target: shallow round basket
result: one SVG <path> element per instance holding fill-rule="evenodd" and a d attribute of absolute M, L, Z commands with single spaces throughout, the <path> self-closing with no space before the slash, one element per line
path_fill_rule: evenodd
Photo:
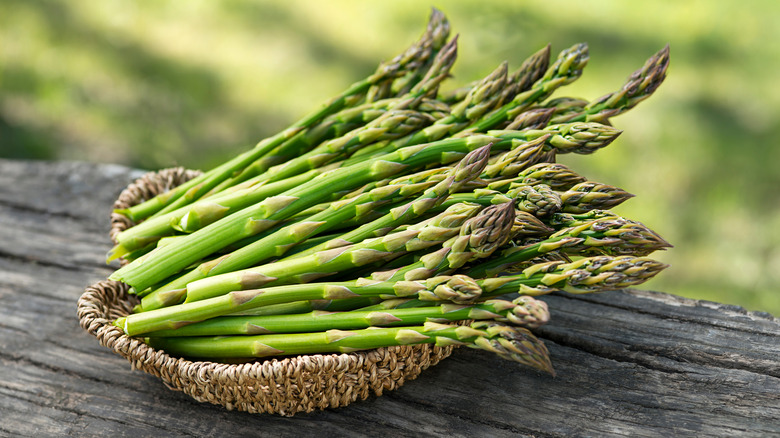
<path fill-rule="evenodd" d="M 126 336 L 122 330 L 110 323 L 118 317 L 127 315 L 138 302 L 136 296 L 127 294 L 128 286 L 120 282 L 105 280 L 89 286 L 78 301 L 78 314 L 81 326 L 103 345 L 129 360 L 132 367 L 159 377 L 170 389 L 182 391 L 197 400 L 221 405 L 227 408 L 256 413 L 272 413 L 289 416 L 297 413 L 344 406 L 354 401 L 397 388 L 406 381 L 416 378 L 422 371 L 450 355 L 453 347 L 437 347 L 428 344 L 382 348 L 347 354 L 304 355 L 286 358 L 262 360 L 241 364 L 227 364 L 204 361 L 191 361 L 168 355 L 162 350 L 155 350 L 138 339 Z M 174 168 L 146 174 L 125 189 L 114 204 L 114 208 L 125 208 L 151 198 L 198 175 L 196 171 Z M 126 217 L 112 213 L 110 236 L 114 242 L 116 234 L 133 225 Z"/>

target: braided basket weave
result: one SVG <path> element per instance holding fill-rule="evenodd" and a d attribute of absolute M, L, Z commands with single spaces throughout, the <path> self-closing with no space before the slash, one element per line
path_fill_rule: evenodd
<path fill-rule="evenodd" d="M 241 364 L 227 364 L 204 361 L 191 361 L 171 356 L 160 350 L 155 350 L 137 339 L 126 336 L 123 331 L 110 323 L 115 319 L 127 315 L 138 302 L 136 297 L 127 293 L 128 286 L 117 281 L 105 280 L 88 287 L 78 302 L 78 314 L 81 326 L 103 345 L 129 360 L 132 367 L 161 378 L 170 389 L 182 391 L 197 400 L 221 405 L 227 408 L 254 413 L 272 413 L 289 416 L 297 413 L 344 406 L 354 401 L 395 389 L 408 380 L 416 378 L 422 371 L 450 355 L 453 347 L 437 347 L 428 344 L 382 348 L 347 354 L 304 355 L 286 358 L 263 360 Z M 151 198 L 198 175 L 196 171 L 174 168 L 146 174 L 125 189 L 114 204 L 114 208 L 125 208 Z M 134 224 L 125 217 L 112 213 L 110 237 L 115 241 L 115 235 Z"/>

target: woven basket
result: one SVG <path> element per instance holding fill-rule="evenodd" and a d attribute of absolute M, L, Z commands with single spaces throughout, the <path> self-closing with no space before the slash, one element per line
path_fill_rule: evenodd
<path fill-rule="evenodd" d="M 137 339 L 129 337 L 110 323 L 116 318 L 127 315 L 138 301 L 136 297 L 127 293 L 128 287 L 120 282 L 105 280 L 88 287 L 78 302 L 78 314 L 81 326 L 99 340 L 100 344 L 111 349 L 131 362 L 131 366 L 158 377 L 171 389 L 182 391 L 197 400 L 221 405 L 227 408 L 254 413 L 272 413 L 289 416 L 297 413 L 344 406 L 354 401 L 400 387 L 406 381 L 416 378 L 422 371 L 450 355 L 453 347 L 438 347 L 426 344 L 383 348 L 348 354 L 303 355 L 289 358 L 262 360 L 241 364 L 227 364 L 203 361 L 195 362 L 171 356 L 160 350 L 155 350 Z M 150 198 L 198 175 L 195 171 L 176 168 L 146 174 L 125 189 L 114 204 L 114 208 L 125 208 Z M 112 214 L 110 236 L 114 242 L 116 234 L 134 224 L 122 215 Z"/>

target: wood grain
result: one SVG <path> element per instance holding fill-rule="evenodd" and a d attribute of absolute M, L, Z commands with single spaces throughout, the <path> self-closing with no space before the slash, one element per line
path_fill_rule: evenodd
<path fill-rule="evenodd" d="M 180 393 L 169 390 L 157 379 L 132 369 L 125 360 L 102 347 L 77 325 L 76 302 L 86 286 L 106 277 L 117 266 L 104 264 L 104 255 L 110 247 L 108 213 L 117 193 L 142 172 L 111 165 L 0 160 L 0 429 L 0 436 L 220 436 L 224 435 L 321 436 L 572 436 L 767 436 L 780 434 L 780 322 L 770 315 L 714 303 L 694 301 L 656 292 L 633 290 L 595 295 L 545 297 L 553 312 L 551 324 L 537 331 L 550 349 L 558 376 L 553 378 L 473 350 L 463 349 L 400 389 L 342 408 L 287 418 L 228 411 L 221 407 L 199 403 Z"/>

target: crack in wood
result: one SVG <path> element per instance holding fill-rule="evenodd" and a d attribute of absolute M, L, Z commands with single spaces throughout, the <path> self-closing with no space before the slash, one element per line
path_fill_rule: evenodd
<path fill-rule="evenodd" d="M 0 198 L 0 206 L 5 207 L 23 212 L 47 216 L 53 216 L 61 218 L 65 218 L 81 222 L 89 218 L 84 216 L 75 215 L 66 210 L 49 210 L 45 208 L 42 208 L 27 204 L 22 203 L 7 199 Z"/>
<path fill-rule="evenodd" d="M 766 335 L 773 336 L 780 335 L 780 331 L 770 331 L 762 330 L 758 327 L 752 327 L 734 322 L 726 323 L 710 317 L 674 314 L 659 311 L 653 307 L 645 307 L 634 305 L 626 305 L 583 295 L 576 295 L 561 293 L 555 293 L 551 296 L 569 300 L 586 302 L 590 304 L 612 308 L 655 317 L 659 319 L 684 323 L 692 323 L 742 332 L 748 334 Z M 758 320 L 770 323 L 778 322 L 777 318 L 767 312 L 751 312 L 737 306 L 722 305 L 729 308 L 737 308 L 742 312 L 734 312 L 741 316 L 748 318 L 753 322 Z M 638 294 L 632 288 L 619 291 L 605 292 L 607 293 L 621 292 L 641 298 L 655 300 L 642 293 Z M 687 307 L 691 310 L 695 310 L 696 306 L 682 303 L 676 305 Z M 723 309 L 698 306 L 721 313 Z M 682 298 L 674 296 L 668 296 L 674 298 Z"/>

